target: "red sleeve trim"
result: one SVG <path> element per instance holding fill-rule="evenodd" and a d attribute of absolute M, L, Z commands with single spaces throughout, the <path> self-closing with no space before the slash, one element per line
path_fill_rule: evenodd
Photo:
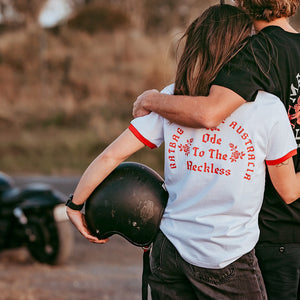
<path fill-rule="evenodd" d="M 276 165 L 281 163 L 293 156 L 297 154 L 297 149 L 294 149 L 283 157 L 275 160 L 266 160 L 266 164 L 269 165 Z"/>
<path fill-rule="evenodd" d="M 128 127 L 131 132 L 143 143 L 151 149 L 153 149 L 157 147 L 156 145 L 152 143 L 140 134 L 136 128 L 135 128 L 131 123 L 129 127 Z"/>

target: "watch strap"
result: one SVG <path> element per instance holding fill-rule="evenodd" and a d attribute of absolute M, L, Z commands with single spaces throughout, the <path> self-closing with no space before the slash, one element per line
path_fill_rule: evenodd
<path fill-rule="evenodd" d="M 68 199 L 66 203 L 66 206 L 72 209 L 73 210 L 81 211 L 84 205 L 85 204 L 82 204 L 78 205 L 72 202 L 73 196 L 73 194 L 71 194 Z"/>

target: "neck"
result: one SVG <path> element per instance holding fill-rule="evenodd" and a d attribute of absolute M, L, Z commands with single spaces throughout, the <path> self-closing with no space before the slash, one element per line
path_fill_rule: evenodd
<path fill-rule="evenodd" d="M 255 20 L 254 23 L 255 30 L 258 32 L 266 27 L 271 26 L 276 26 L 280 27 L 284 30 L 288 32 L 294 33 L 298 33 L 297 32 L 289 23 L 287 18 L 279 18 L 270 22 L 259 20 Z"/>

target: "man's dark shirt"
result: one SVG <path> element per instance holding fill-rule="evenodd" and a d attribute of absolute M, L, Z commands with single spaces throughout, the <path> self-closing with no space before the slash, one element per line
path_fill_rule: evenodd
<path fill-rule="evenodd" d="M 247 101 L 254 101 L 259 90 L 263 90 L 276 95 L 281 99 L 285 106 L 288 114 L 298 147 L 298 154 L 294 158 L 294 162 L 297 170 L 300 171 L 300 78 L 300 34 L 290 33 L 276 26 L 270 26 L 265 28 L 258 34 L 252 37 L 248 43 L 219 73 L 213 84 L 223 86 L 232 90 L 241 96 Z M 260 239 L 261 242 L 279 243 L 296 243 L 300 242 L 300 199 L 289 205 L 286 205 L 274 188 L 267 173 L 264 200 L 259 219 L 261 232 Z"/>

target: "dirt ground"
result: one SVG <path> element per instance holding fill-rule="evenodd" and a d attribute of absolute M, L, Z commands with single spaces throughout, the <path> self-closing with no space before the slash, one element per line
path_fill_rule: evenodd
<path fill-rule="evenodd" d="M 141 300 L 141 288 L 142 262 L 143 250 L 132 245 L 124 239 L 117 235 L 113 236 L 107 244 L 101 245 L 91 244 L 81 236 L 78 232 L 74 230 L 75 242 L 72 254 L 66 264 L 59 266 L 51 266 L 35 262 L 30 256 L 25 248 L 0 252 L 0 300 L 86 300 L 92 299 L 105 300 Z M 71 179 L 64 183 L 61 179 L 57 188 L 64 192 L 72 192 L 72 188 L 75 184 L 77 180 Z M 22 183 L 29 181 L 36 181 L 36 178 L 28 178 L 30 179 L 19 178 L 17 182 Z M 55 185 L 55 179 L 50 183 Z M 42 178 L 45 183 L 47 178 Z"/>

